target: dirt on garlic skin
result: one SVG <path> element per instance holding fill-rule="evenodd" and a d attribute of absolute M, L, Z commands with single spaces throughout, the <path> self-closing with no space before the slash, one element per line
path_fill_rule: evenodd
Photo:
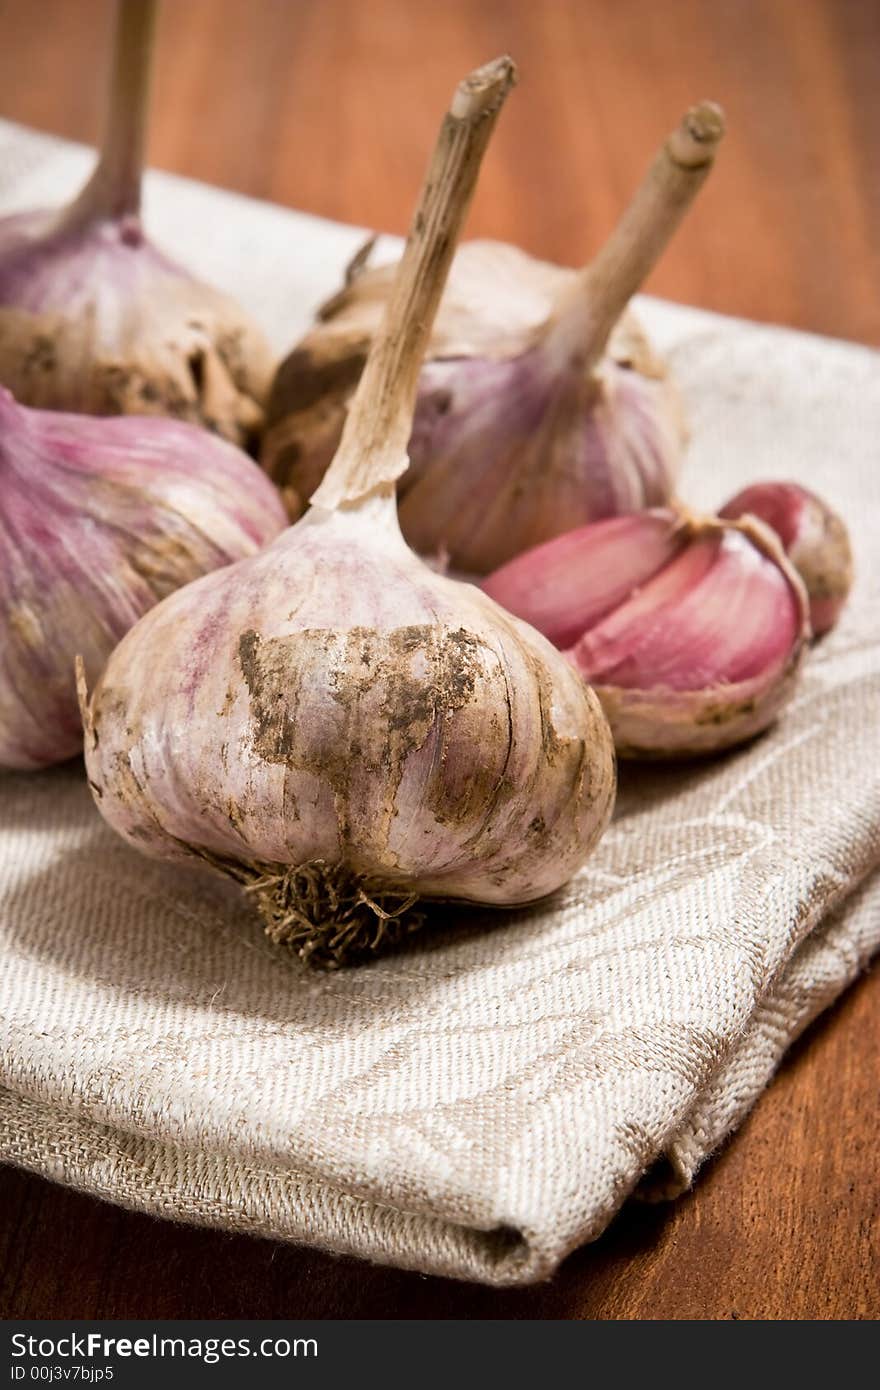
<path fill-rule="evenodd" d="M 277 372 L 270 393 L 260 451 L 260 463 L 291 502 L 289 509 L 292 520 L 297 520 L 323 478 L 339 443 L 349 401 L 363 372 L 368 344 L 359 333 L 351 342 L 334 338 L 326 344 L 306 342 L 288 356 Z"/>
<path fill-rule="evenodd" d="M 585 859 L 611 813 L 615 766 L 610 737 L 597 700 L 545 641 L 472 590 L 429 573 L 404 547 L 398 553 L 381 538 L 353 561 L 341 536 L 325 549 L 319 531 L 294 548 L 280 541 L 261 556 L 188 587 L 155 609 L 119 647 L 89 702 L 89 719 L 98 741 L 86 751 L 90 778 L 100 790 L 100 810 L 121 834 L 159 857 L 212 856 L 225 864 L 299 867 L 319 861 L 398 894 L 411 889 L 421 896 L 502 904 L 541 899 L 569 878 Z M 348 524 L 336 513 L 327 525 Z M 548 654 L 557 678 L 547 675 Z"/>
<path fill-rule="evenodd" d="M 615 327 L 600 374 L 542 370 L 538 346 L 561 294 L 577 281 L 579 273 L 532 258 L 514 247 L 485 241 L 465 243 L 457 253 L 422 374 L 410 449 L 411 467 L 400 483 L 402 530 L 418 553 L 432 554 L 444 548 L 456 569 L 482 575 L 531 545 L 585 521 L 669 500 L 686 433 L 679 398 L 633 314 L 627 309 Z M 260 462 L 289 497 L 294 520 L 319 484 L 336 449 L 349 405 L 389 291 L 393 267 L 363 268 L 358 253 L 344 288 L 320 311 L 318 323 L 280 366 L 270 396 Z M 608 459 L 609 448 L 618 453 L 623 439 L 631 453 L 628 467 Z M 571 440 L 558 441 L 565 419 L 571 419 Z M 553 477 L 545 464 L 551 453 L 560 461 Z M 467 507 L 462 506 L 460 478 L 467 478 Z"/>
<path fill-rule="evenodd" d="M 239 366 L 243 355 L 237 335 L 226 334 L 222 341 L 212 345 L 201 329 L 185 331 L 178 346 L 168 338 L 151 354 L 149 342 L 132 343 L 130 353 L 118 356 L 82 340 L 80 333 L 58 316 L 32 315 L 0 308 L 0 382 L 10 388 L 19 402 L 33 407 L 101 416 L 148 415 L 175 418 L 208 429 L 242 448 L 252 446 L 263 424 L 262 398 L 268 373 L 243 379 Z"/>
<path fill-rule="evenodd" d="M 230 297 L 190 276 L 149 242 L 136 223 L 107 221 L 68 233 L 44 213 L 0 220 L 0 380 L 23 405 L 98 415 L 133 414 L 164 415 L 204 426 L 241 447 L 254 446 L 261 427 L 275 359 L 260 330 Z"/>
<path fill-rule="evenodd" d="M 668 502 L 684 435 L 678 398 L 668 381 L 607 360 L 600 373 L 556 372 L 548 377 L 538 348 L 511 359 L 461 358 L 431 361 L 423 368 L 409 449 L 410 466 L 399 485 L 401 529 L 413 548 L 426 555 L 443 548 L 456 570 L 485 574 L 528 548 L 583 523 Z M 364 346 L 360 337 L 350 345 L 339 339 L 297 349 L 275 380 L 260 461 L 280 487 L 291 490 L 300 508 L 318 486 L 332 457 L 363 362 Z M 621 461 L 619 437 L 627 440 L 627 466 Z"/>

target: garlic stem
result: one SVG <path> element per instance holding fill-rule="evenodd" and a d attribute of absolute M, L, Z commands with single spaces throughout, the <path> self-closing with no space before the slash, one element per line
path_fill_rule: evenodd
<path fill-rule="evenodd" d="M 99 161 L 91 177 L 64 220 L 66 225 L 104 219 L 137 218 L 140 208 L 153 44 L 158 0 L 117 0 L 117 14 L 109 97 L 109 109 Z"/>
<path fill-rule="evenodd" d="M 659 151 L 618 224 L 598 255 L 582 272 L 557 306 L 547 341 L 553 353 L 578 361 L 587 371 L 601 358 L 612 330 L 628 302 L 647 278 L 709 173 L 725 129 L 724 114 L 718 105 L 705 101 L 689 109 Z"/>
<path fill-rule="evenodd" d="M 408 466 L 407 452 L 422 361 L 457 241 L 471 201 L 480 165 L 503 102 L 517 79 L 515 64 L 505 55 L 476 70 L 459 84 L 440 131 L 392 291 L 347 417 L 337 454 L 311 501 L 330 511 L 393 484 Z"/>

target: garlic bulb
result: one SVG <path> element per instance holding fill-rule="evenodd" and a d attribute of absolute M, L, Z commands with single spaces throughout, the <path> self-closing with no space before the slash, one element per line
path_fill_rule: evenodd
<path fill-rule="evenodd" d="M 815 636 L 822 635 L 835 625 L 851 589 L 853 577 L 853 558 L 847 530 L 841 518 L 817 495 L 798 484 L 769 482 L 751 485 L 740 492 L 720 510 L 720 517 L 734 520 L 751 514 L 764 522 L 777 534 L 788 557 L 803 581 L 809 598 L 811 627 Z"/>
<path fill-rule="evenodd" d="M 446 117 L 384 323 L 375 338 L 338 453 L 308 514 L 262 554 L 188 586 L 154 609 L 122 641 L 84 707 L 87 768 L 101 814 L 132 844 L 157 857 L 206 861 L 252 890 L 269 934 L 314 962 L 333 966 L 359 957 L 407 930 L 407 912 L 418 898 L 460 899 L 497 906 L 526 903 L 554 891 L 580 867 L 609 819 L 615 789 L 611 733 L 594 697 L 546 639 L 503 612 L 478 590 L 433 573 L 406 546 L 397 525 L 393 484 L 404 467 L 421 356 L 484 149 L 515 72 L 509 59 L 499 59 L 461 83 Z"/>
<path fill-rule="evenodd" d="M 596 691 L 612 727 L 619 756 L 692 756 L 731 747 L 768 727 L 793 693 L 809 631 L 805 589 L 770 529 L 751 517 L 735 523 L 695 517 L 681 510 L 658 509 L 582 527 L 524 553 L 489 577 L 482 586 L 496 601 L 549 636 Z"/>
<path fill-rule="evenodd" d="M 0 379 L 24 405 L 102 415 L 158 413 L 201 424 L 243 446 L 254 442 L 262 420 L 274 359 L 261 331 L 231 298 L 193 277 L 149 242 L 140 222 L 140 194 L 151 42 L 156 0 L 118 0 L 118 25 L 109 123 L 98 167 L 77 199 L 66 210 L 25 212 L 0 219 Z"/>
<path fill-rule="evenodd" d="M 138 418 L 103 420 L 21 407 L 0 387 L 0 767 L 32 769 L 67 759 L 81 751 L 82 737 L 74 675 L 75 656 L 81 654 L 88 678 L 95 681 L 118 639 L 157 601 L 192 579 L 254 552 L 281 532 L 287 519 L 275 488 L 251 460 L 228 443 L 173 420 Z"/>
<path fill-rule="evenodd" d="M 684 435 L 677 397 L 626 305 L 644 280 L 710 170 L 724 127 L 719 108 L 706 102 L 690 110 L 662 148 L 609 242 L 586 269 L 576 273 L 538 262 L 509 246 L 474 242 L 459 251 L 422 374 L 409 452 L 410 467 L 398 485 L 403 534 L 420 554 L 445 553 L 456 570 L 483 575 L 524 549 L 583 523 L 667 502 L 671 498 Z M 317 486 L 335 449 L 349 397 L 356 383 L 390 283 L 391 269 L 364 271 L 361 258 L 351 269 L 349 284 L 321 311 L 320 322 L 279 368 L 270 397 L 261 461 L 283 489 L 295 516 Z"/>

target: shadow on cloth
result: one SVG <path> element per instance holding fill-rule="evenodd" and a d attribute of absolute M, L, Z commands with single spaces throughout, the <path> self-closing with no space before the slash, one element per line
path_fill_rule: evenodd
<path fill-rule="evenodd" d="M 352 1031 L 373 1017 L 377 1000 L 393 998 L 402 1018 L 417 1013 L 450 976 L 502 961 L 508 950 L 522 950 L 522 938 L 540 938 L 551 922 L 566 891 L 531 908 L 510 911 L 449 904 L 427 904 L 424 925 L 397 949 L 368 964 L 329 974 L 305 967 L 290 951 L 265 939 L 253 907 L 239 887 L 208 870 L 146 859 L 128 846 L 100 820 L 78 770 L 70 766 L 45 773 L 10 776 L 0 781 L 0 835 L 21 835 L 23 848 L 10 885 L 0 896 L 0 936 L 16 952 L 51 963 L 65 974 L 161 1004 L 178 999 L 193 1007 L 260 1018 L 269 1026 L 295 1022 L 297 1030 L 329 1028 Z M 35 832 L 56 838 L 47 861 L 30 838 Z M 426 952 L 437 960 L 430 970 L 423 965 Z"/>

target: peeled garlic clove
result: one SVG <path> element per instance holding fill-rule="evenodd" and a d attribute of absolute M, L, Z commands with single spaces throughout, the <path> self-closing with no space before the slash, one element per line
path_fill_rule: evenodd
<path fill-rule="evenodd" d="M 384 324 L 376 335 L 339 450 L 307 515 L 262 554 L 189 586 L 149 613 L 119 645 L 84 707 L 87 767 L 100 812 L 131 844 L 157 857 L 205 861 L 250 889 L 270 937 L 327 966 L 354 960 L 406 931 L 408 909 L 420 898 L 458 899 L 499 906 L 526 903 L 558 889 L 584 862 L 610 816 L 614 792 L 614 750 L 600 704 L 546 639 L 502 611 L 477 589 L 434 573 L 404 544 L 395 515 L 394 482 L 403 470 L 422 353 L 484 149 L 514 72 L 504 58 L 475 73 L 459 88 L 444 123 Z"/>
<path fill-rule="evenodd" d="M 0 220 L 0 379 L 24 405 L 102 415 L 165 414 L 207 427 L 238 444 L 252 444 L 261 426 L 274 358 L 261 331 L 231 298 L 190 275 L 148 241 L 140 221 L 141 178 L 155 0 L 119 0 L 110 118 L 99 165 L 78 198 L 64 212 L 24 212 Z"/>
<path fill-rule="evenodd" d="M 150 418 L 102 419 L 22 408 L 0 387 L 0 767 L 26 769 L 43 767 L 78 754 L 83 743 L 74 678 L 74 659 L 81 654 L 87 679 L 95 681 L 117 641 L 157 601 L 192 579 L 257 551 L 284 528 L 286 517 L 274 487 L 249 458 L 224 441 L 177 421 Z"/>
<path fill-rule="evenodd" d="M 848 597 L 853 582 L 853 556 L 846 527 L 841 518 L 817 495 L 797 483 L 756 483 L 741 491 L 722 508 L 719 514 L 722 518 L 737 519 L 751 515 L 766 523 L 778 536 L 787 555 L 803 580 L 809 598 L 811 627 L 815 636 L 822 635 L 834 626 Z"/>
<path fill-rule="evenodd" d="M 475 242 L 460 250 L 422 374 L 409 453 L 411 466 L 400 482 L 400 518 L 405 537 L 421 553 L 446 552 L 455 569 L 483 575 L 528 547 L 583 523 L 669 501 L 684 437 L 677 395 L 625 306 L 646 277 L 708 173 L 724 129 L 720 111 L 708 102 L 691 109 L 662 149 L 606 247 L 585 271 L 570 272 L 538 262 L 511 247 Z M 295 513 L 318 483 L 329 462 L 390 281 L 389 269 L 359 271 L 323 311 L 318 325 L 280 367 L 271 394 L 261 462 L 288 492 Z"/>
<path fill-rule="evenodd" d="M 793 692 L 809 630 L 804 587 L 767 526 L 752 519 L 725 523 L 670 510 L 650 512 L 584 527 L 523 554 L 488 578 L 482 587 L 497 601 L 550 636 L 599 695 L 621 756 L 682 756 L 718 751 L 751 737 L 771 724 Z"/>

